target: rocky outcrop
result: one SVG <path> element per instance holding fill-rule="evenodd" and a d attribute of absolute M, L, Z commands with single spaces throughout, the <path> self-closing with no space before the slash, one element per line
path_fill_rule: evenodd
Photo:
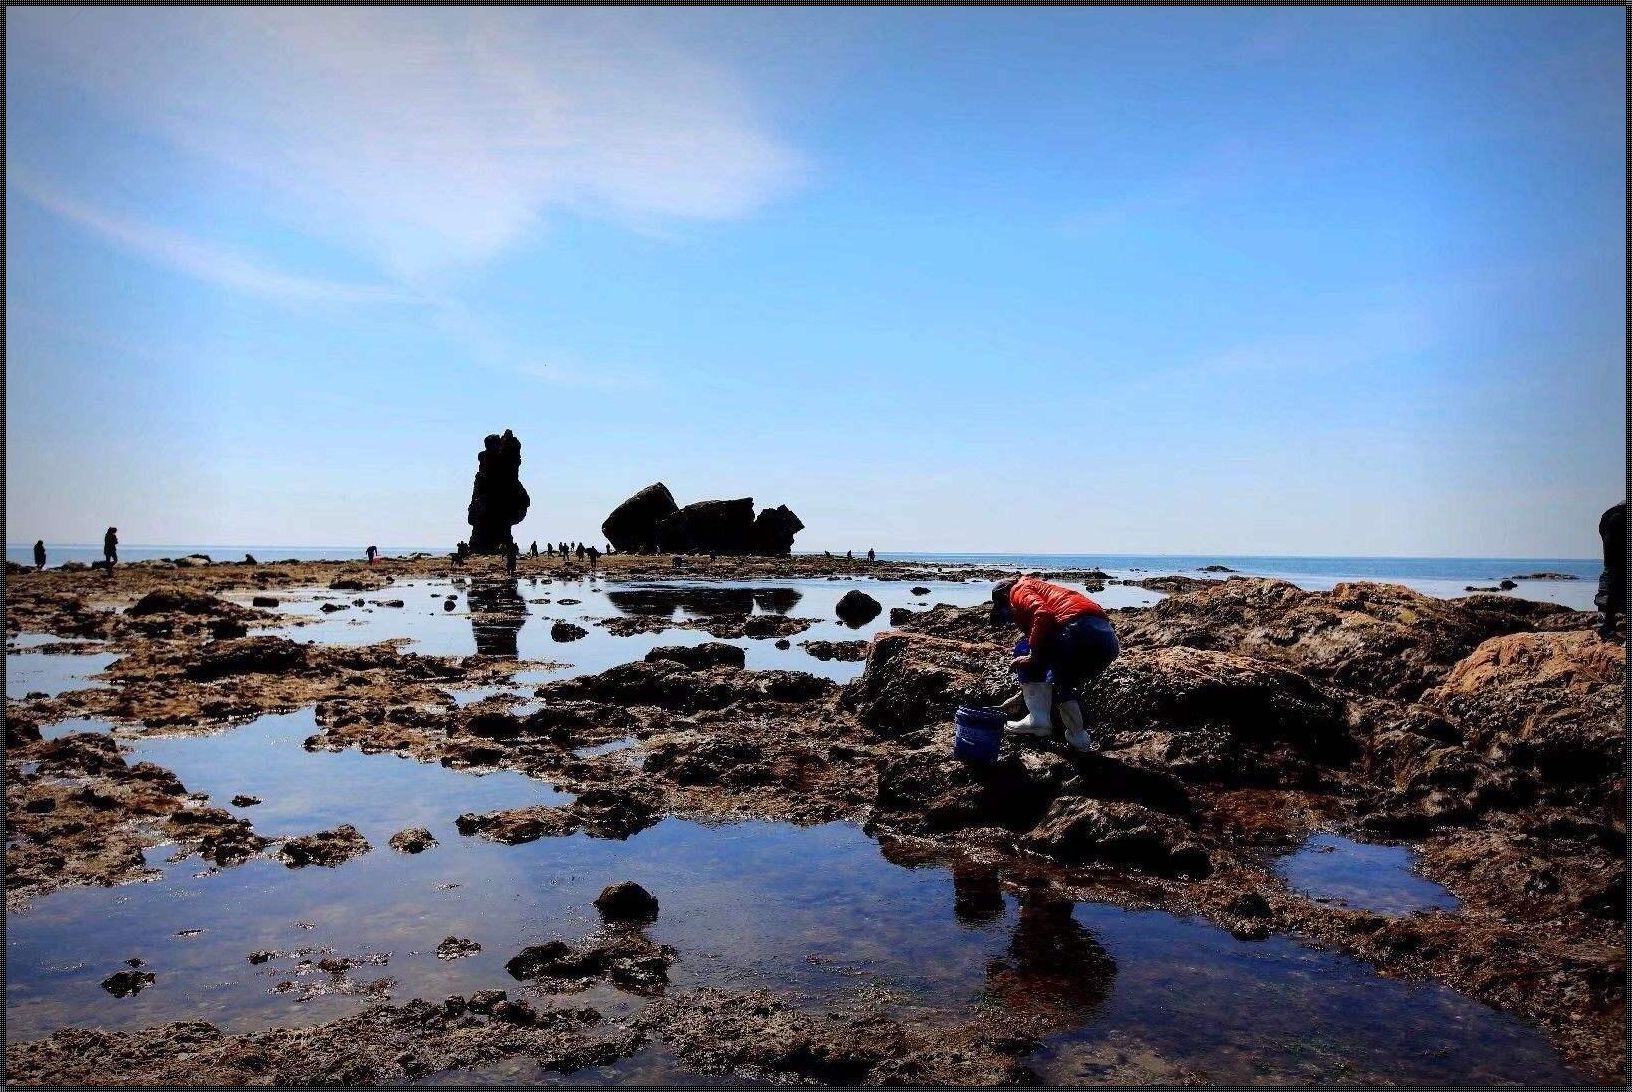
<path fill-rule="evenodd" d="M 1553 605 L 1479 594 L 1459 600 L 1438 599 L 1394 584 L 1342 583 L 1329 592 L 1308 592 L 1284 581 L 1234 577 L 1197 590 L 1171 596 L 1144 611 L 1117 614 L 1116 623 L 1124 649 L 1143 645 L 1224 651 L 1290 667 L 1317 681 L 1368 694 L 1410 700 L 1441 681 L 1451 667 L 1489 637 L 1533 628 L 1533 621 L 1563 609 Z"/>
<path fill-rule="evenodd" d="M 595 901 L 596 907 L 604 920 L 644 922 L 656 920 L 659 910 L 659 901 L 641 885 L 632 881 L 622 881 L 605 887 Z"/>
<path fill-rule="evenodd" d="M 797 516 L 783 504 L 774 508 L 766 508 L 760 512 L 754 523 L 751 540 L 751 548 L 754 553 L 772 556 L 781 556 L 790 554 L 794 538 L 805 526 Z"/>
<path fill-rule="evenodd" d="M 1033 849 L 1069 862 L 1097 862 L 1127 865 L 1143 870 L 1195 879 L 1205 878 L 1211 871 L 1209 856 L 1182 822 L 1134 803 L 1101 801 L 1087 798 L 1068 797 L 1055 800 L 1042 820 L 1026 835 L 1026 844 Z"/>
<path fill-rule="evenodd" d="M 343 824 L 331 830 L 286 840 L 279 849 L 279 855 L 288 867 L 295 868 L 311 865 L 333 867 L 356 856 L 369 852 L 371 847 L 361 833 L 350 824 Z"/>
<path fill-rule="evenodd" d="M 657 529 L 659 550 L 667 552 L 742 553 L 751 552 L 754 524 L 754 509 L 752 497 L 729 500 L 705 500 L 686 505 L 660 522 Z"/>
<path fill-rule="evenodd" d="M 513 544 L 512 528 L 524 519 L 530 504 L 529 494 L 519 480 L 521 460 L 521 444 L 508 428 L 502 435 L 490 434 L 485 438 L 483 451 L 478 454 L 478 467 L 467 512 L 467 521 L 472 529 L 468 547 L 475 553 L 495 553 Z"/>
<path fill-rule="evenodd" d="M 642 489 L 616 507 L 600 527 L 608 543 L 616 550 L 622 552 L 642 552 L 655 551 L 658 547 L 657 527 L 665 519 L 679 510 L 671 493 L 663 483 L 657 482 Z"/>
<path fill-rule="evenodd" d="M 615 549 L 626 552 L 655 552 L 782 555 L 790 554 L 795 535 L 805 526 L 786 505 L 763 509 L 756 519 L 753 498 L 697 501 L 680 508 L 665 485 L 659 482 L 642 489 L 616 507 L 602 524 L 603 534 Z"/>
<path fill-rule="evenodd" d="M 741 668 L 745 666 L 745 653 L 743 649 L 728 643 L 715 641 L 693 646 L 659 646 L 648 651 L 644 659 L 646 663 L 670 662 L 694 669 L 703 669 L 720 666 Z"/>

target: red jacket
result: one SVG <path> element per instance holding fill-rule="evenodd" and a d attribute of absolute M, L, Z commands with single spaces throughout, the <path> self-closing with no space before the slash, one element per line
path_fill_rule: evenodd
<path fill-rule="evenodd" d="M 1048 636 L 1070 621 L 1086 614 L 1105 616 L 1105 609 L 1083 593 L 1033 577 L 1019 578 L 1009 593 L 1010 606 L 1016 622 L 1027 631 L 1031 653 L 1036 654 Z"/>

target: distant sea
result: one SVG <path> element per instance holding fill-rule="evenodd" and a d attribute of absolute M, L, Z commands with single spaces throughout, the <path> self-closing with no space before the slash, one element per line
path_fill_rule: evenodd
<path fill-rule="evenodd" d="M 1363 580 L 1399 583 L 1442 598 L 1461 596 L 1469 585 L 1486 586 L 1535 572 L 1552 572 L 1577 577 L 1573 580 L 1522 580 L 1510 594 L 1590 610 L 1602 564 L 1600 559 L 1181 555 L 1143 554 L 1037 554 L 882 552 L 881 559 L 921 562 L 955 568 L 964 566 L 1032 571 L 1099 568 L 1114 577 L 1127 578 L 1174 573 L 1197 576 L 1230 576 L 1200 572 L 1205 565 L 1223 565 L 1240 574 L 1283 579 L 1310 590 L 1327 590 L 1339 582 Z M 216 561 L 241 561 L 246 553 L 264 562 L 283 560 L 353 560 L 365 557 L 363 547 L 235 545 L 121 545 L 119 552 L 122 561 L 204 554 Z M 100 544 L 47 544 L 48 564 L 53 567 L 67 561 L 92 562 L 102 557 Z M 416 552 L 447 553 L 446 547 L 381 545 L 383 556 L 402 556 Z M 32 565 L 32 544 L 7 544 L 6 560 Z"/>

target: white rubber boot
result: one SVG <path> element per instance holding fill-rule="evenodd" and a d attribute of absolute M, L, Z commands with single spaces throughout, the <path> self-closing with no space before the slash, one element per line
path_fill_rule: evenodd
<path fill-rule="evenodd" d="M 1061 703 L 1059 707 L 1059 719 L 1064 730 L 1064 737 L 1067 743 L 1079 752 L 1088 753 L 1092 748 L 1092 741 L 1086 729 L 1083 711 L 1079 701 L 1072 699 Z"/>
<path fill-rule="evenodd" d="M 1053 687 L 1048 682 L 1022 683 L 1021 692 L 1028 711 L 1027 717 L 1005 723 L 1006 731 L 1025 735 L 1048 736 L 1052 734 L 1051 708 Z"/>

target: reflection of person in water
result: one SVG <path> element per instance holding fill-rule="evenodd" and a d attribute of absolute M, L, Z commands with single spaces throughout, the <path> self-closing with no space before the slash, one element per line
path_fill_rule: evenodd
<path fill-rule="evenodd" d="M 471 583 L 468 593 L 469 613 L 477 655 L 514 660 L 518 658 L 518 635 L 529 611 L 514 579 L 476 580 Z"/>
<path fill-rule="evenodd" d="M 1046 891 L 1032 891 L 1022 897 L 1019 914 L 1006 955 L 988 963 L 985 995 L 1016 1013 L 1040 1022 L 1036 1033 L 1080 1025 L 1091 1018 L 1110 998 L 1117 971 L 1115 961 L 1089 930 L 1074 917 L 1074 901 Z"/>

